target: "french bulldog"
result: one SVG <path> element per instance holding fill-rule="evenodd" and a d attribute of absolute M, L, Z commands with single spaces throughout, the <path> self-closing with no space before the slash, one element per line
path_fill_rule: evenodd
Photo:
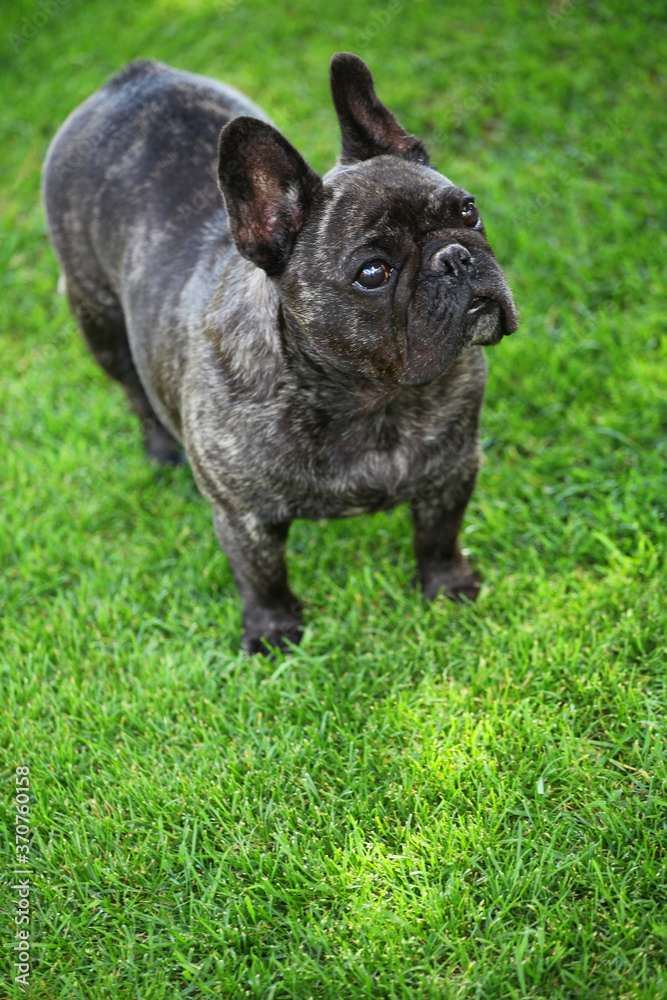
<path fill-rule="evenodd" d="M 511 291 L 488 243 L 474 196 L 435 170 L 423 142 L 403 129 L 376 95 L 372 74 L 360 57 L 338 52 L 331 61 L 331 89 L 343 141 L 337 164 L 323 177 L 318 175 L 256 105 L 232 87 L 152 61 L 134 61 L 70 114 L 49 147 L 43 174 L 43 195 L 51 240 L 60 263 L 70 307 L 97 362 L 122 385 L 142 425 L 147 454 L 162 463 L 180 462 L 184 451 L 199 489 L 212 505 L 216 535 L 231 564 L 243 605 L 243 641 L 246 651 L 271 654 L 301 640 L 303 608 L 288 585 L 284 546 L 293 519 L 339 518 L 411 503 L 418 576 L 426 598 L 476 599 L 481 582 L 460 549 L 458 535 L 479 467 L 478 425 L 487 375 L 482 349 L 518 329 Z"/>

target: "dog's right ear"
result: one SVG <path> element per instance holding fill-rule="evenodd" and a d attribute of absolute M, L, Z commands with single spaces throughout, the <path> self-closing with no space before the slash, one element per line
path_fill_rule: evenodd
<path fill-rule="evenodd" d="M 222 130 L 219 142 L 218 180 L 226 203 L 232 237 L 240 253 L 273 276 L 279 275 L 286 265 L 299 232 L 313 208 L 323 197 L 323 181 L 309 166 L 294 147 L 271 125 L 254 117 L 241 116 L 231 120 Z"/>
<path fill-rule="evenodd" d="M 427 150 L 418 138 L 409 134 L 398 124 L 390 111 L 377 97 L 371 72 L 363 61 L 355 54 L 338 52 L 332 57 L 330 75 L 332 95 L 341 130 L 342 150 L 339 163 L 350 164 L 384 154 L 396 155 L 415 162 L 429 164 L 429 158 Z"/>

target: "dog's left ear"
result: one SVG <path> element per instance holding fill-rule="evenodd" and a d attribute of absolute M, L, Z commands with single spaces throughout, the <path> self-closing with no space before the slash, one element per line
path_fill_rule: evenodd
<path fill-rule="evenodd" d="M 324 197 L 322 180 L 281 133 L 268 123 L 249 116 L 240 116 L 231 120 L 222 130 L 219 142 L 218 179 L 226 204 L 232 236 L 239 252 L 272 276 L 280 274 L 286 265 L 298 235 L 312 209 Z"/>
<path fill-rule="evenodd" d="M 396 155 L 415 162 L 428 164 L 429 158 L 427 151 L 419 139 L 409 134 L 398 124 L 390 111 L 377 97 L 371 72 L 363 61 L 358 56 L 348 53 L 336 53 L 331 60 L 330 77 L 333 100 L 339 121 L 342 139 L 341 164 L 349 164 L 384 154 Z"/>

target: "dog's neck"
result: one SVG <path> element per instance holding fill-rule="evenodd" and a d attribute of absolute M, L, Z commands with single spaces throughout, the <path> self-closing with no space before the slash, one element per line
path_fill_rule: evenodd
<path fill-rule="evenodd" d="M 286 367 L 294 376 L 300 390 L 307 392 L 322 411 L 329 411 L 333 419 L 340 418 L 348 420 L 376 413 L 388 405 L 402 390 L 401 386 L 388 380 L 372 379 L 366 376 L 336 368 L 320 355 L 301 323 L 280 301 L 278 307 L 278 321 Z"/>

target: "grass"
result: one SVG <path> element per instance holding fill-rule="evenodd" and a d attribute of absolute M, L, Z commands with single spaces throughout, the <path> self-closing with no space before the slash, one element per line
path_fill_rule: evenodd
<path fill-rule="evenodd" d="M 428 998 L 667 998 L 666 580 L 667 338 L 664 325 L 665 34 L 662 3 L 473 3 L 464 9 L 415 1 L 371 8 L 353 2 L 276 5 L 258 0 L 60 3 L 3 5 L 1 198 L 2 518 L 0 533 L 3 810 L 13 831 L 14 768 L 30 766 L 32 998 L 165 1000 L 216 997 L 424 1000 Z M 336 49 L 359 51 L 374 69 L 380 93 L 406 126 L 426 138 L 442 171 L 474 192 L 522 313 L 521 332 L 488 353 L 491 377 L 483 423 L 485 462 L 463 537 L 487 583 L 477 606 L 426 605 L 410 586 L 413 571 L 408 512 L 294 527 L 289 558 L 294 587 L 307 601 L 309 626 L 300 651 L 271 663 L 239 653 L 240 609 L 228 564 L 216 545 L 209 511 L 186 468 L 159 474 L 143 460 L 137 427 L 121 396 L 89 359 L 60 296 L 39 202 L 39 170 L 49 139 L 67 114 L 125 60 L 145 54 L 228 80 L 262 104 L 318 170 L 336 157 L 338 139 L 326 81 L 329 56 Z M 10 967 L 17 893 L 7 887 L 2 900 L 1 997 L 22 995 Z M 13 834 L 2 848 L 10 885 L 15 862 Z"/>

